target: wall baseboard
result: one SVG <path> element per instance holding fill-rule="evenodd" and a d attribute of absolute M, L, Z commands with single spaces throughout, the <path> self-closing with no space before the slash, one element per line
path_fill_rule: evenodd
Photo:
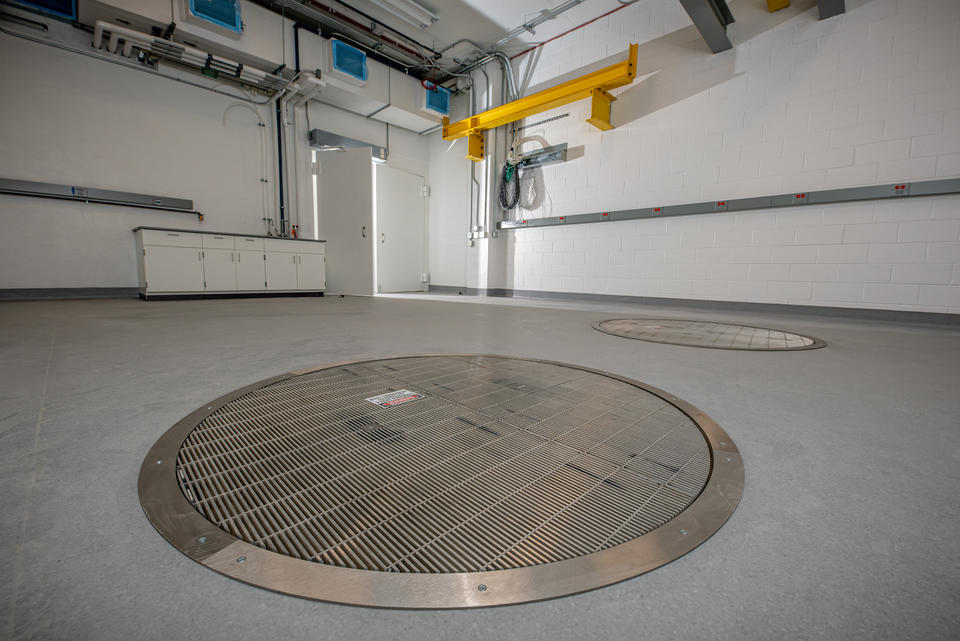
<path fill-rule="evenodd" d="M 326 292 L 320 291 L 297 291 L 295 292 L 249 292 L 215 293 L 175 294 L 157 294 L 151 295 L 139 294 L 139 298 L 145 301 L 176 300 L 232 299 L 265 298 L 324 297 Z"/>
<path fill-rule="evenodd" d="M 430 285 L 429 292 L 456 293 L 472 296 L 478 296 L 596 302 L 618 304 L 651 305 L 700 310 L 758 312 L 811 317 L 811 316 L 911 323 L 919 323 L 952 326 L 960 326 L 960 314 L 896 310 L 798 305 L 771 303 L 669 298 L 529 290 L 495 289 L 485 289 L 438 285 Z"/>
<path fill-rule="evenodd" d="M 36 288 L 0 289 L 0 301 L 37 300 L 82 299 L 136 298 L 139 291 L 137 287 L 86 287 L 84 288 Z"/>

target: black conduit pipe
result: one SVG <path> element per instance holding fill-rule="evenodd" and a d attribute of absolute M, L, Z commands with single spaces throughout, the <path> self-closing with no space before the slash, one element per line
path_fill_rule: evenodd
<path fill-rule="evenodd" d="M 285 237 L 285 206 L 284 193 L 283 170 L 283 144 L 282 111 L 280 105 L 280 98 L 278 96 L 276 103 L 277 152 L 278 181 L 279 193 L 279 217 L 280 235 Z"/>

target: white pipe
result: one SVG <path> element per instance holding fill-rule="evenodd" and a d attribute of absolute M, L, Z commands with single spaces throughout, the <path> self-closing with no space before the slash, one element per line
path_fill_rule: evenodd
<path fill-rule="evenodd" d="M 319 94 L 326 85 L 327 84 L 323 81 L 309 76 L 303 79 L 308 86 L 300 98 L 294 103 L 294 107 L 300 106 L 305 104 Z"/>
<path fill-rule="evenodd" d="M 102 45 L 103 35 L 104 29 L 107 24 L 102 21 L 97 20 L 95 24 L 94 36 L 93 43 L 93 48 L 100 49 Z"/>
<path fill-rule="evenodd" d="M 316 96 L 327 84 L 315 77 L 305 76 L 296 81 L 283 96 L 280 100 L 280 107 L 284 122 L 292 126 L 292 145 L 285 127 L 283 133 L 285 156 L 285 181 L 286 199 L 289 224 L 293 225 L 295 220 L 299 231 L 301 219 L 300 210 L 301 197 L 300 188 L 300 162 L 299 135 L 297 123 L 297 108 Z M 289 180 L 292 173 L 293 181 Z"/>

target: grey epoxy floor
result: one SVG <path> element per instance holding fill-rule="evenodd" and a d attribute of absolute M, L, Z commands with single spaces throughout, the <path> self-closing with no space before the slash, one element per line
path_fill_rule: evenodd
<path fill-rule="evenodd" d="M 1 303 L 0 320 L 0 639 L 589 639 L 956 639 L 960 629 L 960 329 L 738 313 L 697 312 L 612 305 L 465 301 L 418 297 L 328 298 L 145 302 L 132 300 Z M 246 384 L 280 373 L 339 360 L 402 354 L 456 352 L 496 353 L 565 361 L 623 374 L 665 389 L 703 409 L 729 431 L 744 456 L 747 487 L 739 509 L 718 533 L 690 554 L 649 574 L 594 592 L 540 603 L 472 611 L 400 611 L 363 609 L 281 596 L 233 581 L 188 560 L 164 541 L 141 514 L 135 485 L 142 457 L 160 434 L 200 404 Z M 680 347 L 620 339 L 590 329 L 595 320 L 629 314 L 745 322 L 808 333 L 828 341 L 827 349 L 797 352 L 750 353 Z"/>

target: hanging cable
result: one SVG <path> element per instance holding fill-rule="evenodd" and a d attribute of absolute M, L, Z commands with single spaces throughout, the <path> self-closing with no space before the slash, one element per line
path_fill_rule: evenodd
<path fill-rule="evenodd" d="M 520 167 L 517 165 L 512 165 L 507 159 L 504 163 L 501 175 L 501 180 L 498 195 L 498 200 L 501 207 L 505 210 L 511 210 L 517 207 L 520 199 Z"/>

